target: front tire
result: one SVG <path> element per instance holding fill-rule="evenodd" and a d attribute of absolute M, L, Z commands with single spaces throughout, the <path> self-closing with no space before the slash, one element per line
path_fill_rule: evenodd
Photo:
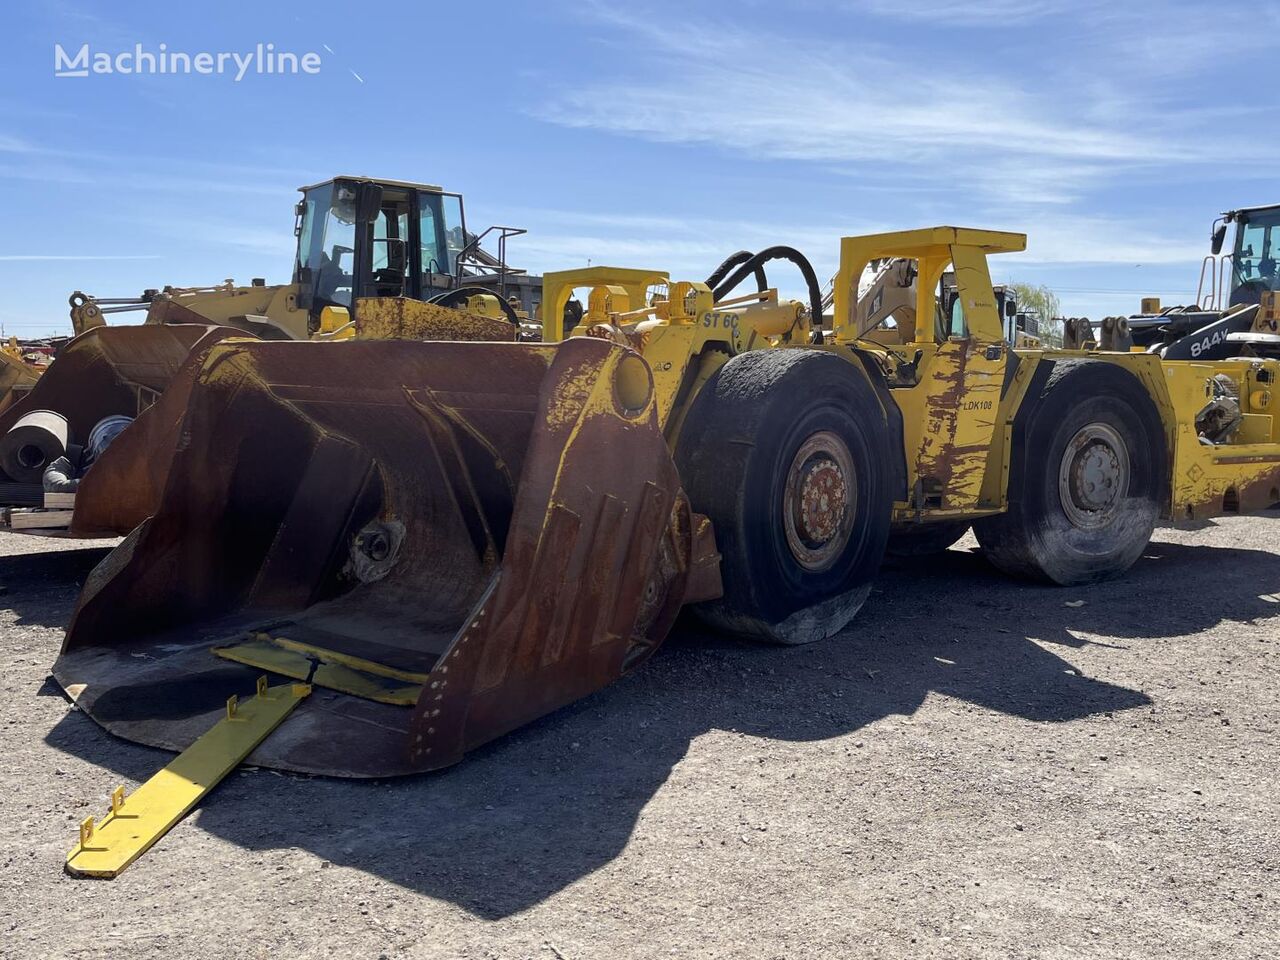
<path fill-rule="evenodd" d="M 884 553 L 893 503 L 888 456 L 891 441 L 883 409 L 864 369 L 832 353 L 802 348 L 754 351 L 732 358 L 710 380 L 693 403 L 677 444 L 676 461 L 693 509 L 711 518 L 722 560 L 723 598 L 693 608 L 702 619 L 724 631 L 785 644 L 805 643 L 829 637 L 847 625 L 864 603 Z"/>
<path fill-rule="evenodd" d="M 1013 451 L 1007 513 L 977 521 L 973 529 L 989 561 L 1004 572 L 1063 585 L 1084 584 L 1120 575 L 1134 563 L 1148 544 L 1158 515 L 1165 484 L 1167 454 L 1161 419 L 1148 393 L 1130 372 L 1102 360 L 1057 360 L 1042 393 L 1027 412 Z"/>

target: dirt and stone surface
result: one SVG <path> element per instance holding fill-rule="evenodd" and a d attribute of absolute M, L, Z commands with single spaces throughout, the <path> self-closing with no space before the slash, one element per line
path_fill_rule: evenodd
<path fill-rule="evenodd" d="M 786 650 L 733 642 L 683 625 L 652 662 L 624 681 L 476 753 L 448 772 L 399 781 L 346 782 L 252 770 L 235 772 L 200 808 L 115 882 L 70 879 L 61 869 L 81 818 L 104 812 L 111 787 L 138 784 L 166 762 L 167 754 L 116 740 L 70 706 L 47 675 L 80 582 L 104 551 L 88 545 L 0 536 L 0 652 L 4 665 L 0 709 L 0 955 L 7 957 L 348 957 L 583 958 L 714 957 L 1269 958 L 1280 955 L 1280 514 L 1229 519 L 1188 530 L 1161 529 L 1144 557 L 1122 581 L 1068 590 L 1010 582 L 988 568 L 970 537 L 933 559 L 889 562 L 857 625 L 832 641 Z"/>

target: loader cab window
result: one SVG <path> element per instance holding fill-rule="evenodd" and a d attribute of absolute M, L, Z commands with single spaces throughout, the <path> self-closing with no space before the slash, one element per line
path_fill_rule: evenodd
<path fill-rule="evenodd" d="M 419 191 L 419 231 L 421 250 L 421 267 L 423 274 L 456 274 L 457 257 L 466 242 L 461 200 L 458 195 Z"/>
<path fill-rule="evenodd" d="M 935 340 L 941 343 L 952 337 L 966 337 L 968 333 L 967 320 L 953 271 L 949 269 L 942 276 L 935 294 Z"/>
<path fill-rule="evenodd" d="M 381 207 L 373 221 L 366 226 L 368 246 L 368 276 L 361 280 L 362 296 L 391 297 L 413 294 L 409 284 L 409 251 L 410 203 L 408 194 L 396 192 L 386 189 Z"/>
<path fill-rule="evenodd" d="M 1277 274 L 1277 259 L 1280 255 L 1280 209 L 1241 215 L 1236 232 L 1236 241 L 1233 260 L 1234 289 L 1244 288 L 1256 291 L 1280 289 Z"/>
<path fill-rule="evenodd" d="M 403 240 L 408 236 L 408 211 L 399 212 L 384 208 L 374 223 L 372 254 L 372 268 L 375 272 L 387 269 L 390 262 L 388 251 L 388 241 Z"/>
<path fill-rule="evenodd" d="M 441 195 L 441 205 L 446 253 L 450 272 L 456 272 L 456 259 L 467 243 L 461 197 L 456 195 Z"/>
<path fill-rule="evenodd" d="M 355 219 L 354 196 L 348 191 L 339 190 L 335 196 L 333 184 L 326 184 L 306 192 L 300 237 L 297 279 L 300 284 L 308 283 L 319 305 L 337 305 L 350 307 L 353 287 L 355 236 Z"/>
<path fill-rule="evenodd" d="M 950 337 L 966 337 L 968 333 L 967 323 L 961 299 L 957 294 L 952 299 L 948 320 L 948 325 L 943 339 Z"/>
<path fill-rule="evenodd" d="M 421 244 L 421 260 L 423 274 L 439 274 L 448 272 L 446 260 L 442 257 L 438 234 L 439 219 L 433 206 L 424 202 L 420 211 L 419 228 Z"/>

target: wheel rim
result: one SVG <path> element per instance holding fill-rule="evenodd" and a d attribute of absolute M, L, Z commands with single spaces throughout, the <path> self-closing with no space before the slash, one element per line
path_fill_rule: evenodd
<path fill-rule="evenodd" d="M 795 560 L 808 571 L 820 572 L 833 566 L 847 545 L 853 524 L 857 490 L 857 482 L 851 454 L 843 440 L 835 433 L 823 431 L 810 436 L 797 451 L 788 471 L 782 508 L 787 544 Z"/>
<path fill-rule="evenodd" d="M 1130 475 L 1130 462 L 1126 444 L 1116 430 L 1104 423 L 1093 423 L 1081 428 L 1068 443 L 1062 457 L 1059 472 L 1059 492 L 1063 509 L 1072 524 L 1081 528 L 1096 528 L 1106 526 L 1114 519 L 1128 490 Z"/>

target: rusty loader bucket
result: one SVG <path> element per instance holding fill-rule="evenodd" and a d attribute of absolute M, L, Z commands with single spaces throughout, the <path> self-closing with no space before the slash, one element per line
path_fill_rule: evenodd
<path fill-rule="evenodd" d="M 201 325 L 96 327 L 70 342 L 29 393 L 0 413 L 0 471 L 8 482 L 0 484 L 0 501 L 37 504 L 44 467 L 74 446 L 84 446 L 95 424 L 107 416 L 122 414 L 138 420 L 115 441 L 91 473 L 105 474 L 78 495 L 73 530 L 80 535 L 123 535 L 155 509 L 167 470 L 168 454 L 145 458 L 144 476 L 118 477 L 110 484 L 105 475 L 112 469 L 102 466 L 118 444 L 128 448 L 127 438 L 136 430 L 156 432 L 157 424 L 148 421 L 163 419 L 168 409 L 171 435 L 173 415 L 185 409 L 185 394 L 210 346 L 230 336 L 248 336 L 232 328 Z M 123 507 L 106 502 L 117 495 L 123 498 Z M 166 395 L 177 383 L 182 385 L 165 403 Z"/>
<path fill-rule="evenodd" d="M 683 602 L 719 595 L 718 565 L 709 523 L 691 512 L 657 421 L 650 370 L 636 353 L 605 341 L 582 339 L 555 346 L 492 343 L 342 342 L 230 342 L 214 346 L 194 376 L 159 507 L 88 578 L 55 668 L 55 677 L 91 716 L 120 737 L 183 750 L 217 719 L 229 695 L 249 689 L 263 672 L 311 682 L 315 691 L 248 762 L 336 776 L 382 776 L 434 769 L 456 762 L 466 751 L 598 689 L 645 661 L 665 636 Z"/>

